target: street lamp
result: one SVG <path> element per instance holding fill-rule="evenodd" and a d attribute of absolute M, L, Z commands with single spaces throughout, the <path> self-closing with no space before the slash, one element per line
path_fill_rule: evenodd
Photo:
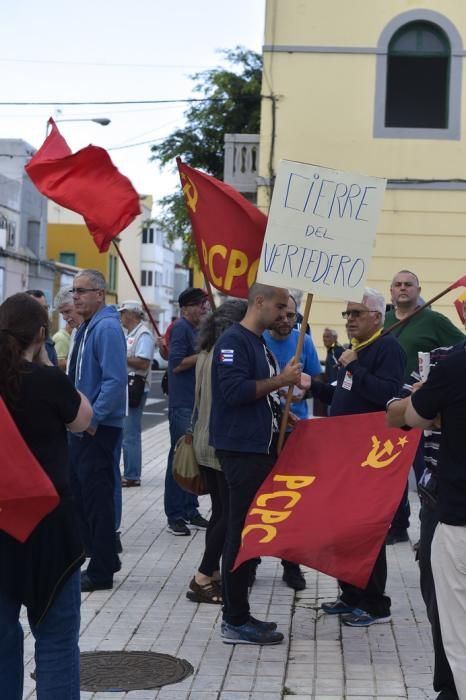
<path fill-rule="evenodd" d="M 59 119 L 53 120 L 57 123 L 60 122 L 74 122 L 81 121 L 94 122 L 100 125 L 105 126 L 109 125 L 112 121 L 108 118 L 71 118 Z"/>
<path fill-rule="evenodd" d="M 93 122 L 98 124 L 102 126 L 108 126 L 112 121 L 108 118 L 60 118 L 58 119 L 54 119 L 54 123 L 65 122 Z M 47 121 L 46 128 L 46 136 L 47 138 L 49 127 L 49 121 Z"/>

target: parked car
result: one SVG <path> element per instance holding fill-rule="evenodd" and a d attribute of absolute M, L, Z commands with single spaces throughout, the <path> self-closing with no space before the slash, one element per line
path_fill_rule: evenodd
<path fill-rule="evenodd" d="M 155 348 L 152 364 L 152 370 L 164 370 L 168 368 L 168 361 L 162 358 L 160 354 L 159 348 Z"/>

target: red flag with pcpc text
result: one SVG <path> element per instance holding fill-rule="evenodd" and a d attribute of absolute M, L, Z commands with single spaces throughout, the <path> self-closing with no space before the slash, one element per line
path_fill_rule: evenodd
<path fill-rule="evenodd" d="M 246 518 L 242 534 L 242 542 L 234 567 L 249 559 L 260 556 L 274 556 L 305 565 L 361 588 L 365 587 L 402 496 L 421 434 L 419 430 L 404 431 L 387 427 L 385 412 L 373 413 L 300 421 L 294 429 L 273 469 L 258 491 Z"/>
<path fill-rule="evenodd" d="M 185 164 L 178 157 L 177 162 L 183 191 L 201 268 L 211 285 L 226 294 L 234 297 L 247 298 L 249 288 L 255 281 L 268 217 L 232 187 L 217 179 Z"/>
<path fill-rule="evenodd" d="M 90 145 L 73 154 L 52 118 L 48 120 L 52 130 L 40 148 L 25 167 L 27 173 L 41 193 L 61 205 L 82 215 L 100 253 L 107 251 L 112 240 L 133 221 L 140 212 L 139 196 L 128 178 L 121 174 L 112 162 L 107 152 L 102 148 Z"/>
<path fill-rule="evenodd" d="M 0 479 L 0 530 L 4 531 L 21 542 L 25 542 L 31 533 L 44 517 L 58 505 L 60 499 L 53 484 L 23 439 L 3 401 L 0 397 L 0 429 L 2 437 L 2 449 Z"/>

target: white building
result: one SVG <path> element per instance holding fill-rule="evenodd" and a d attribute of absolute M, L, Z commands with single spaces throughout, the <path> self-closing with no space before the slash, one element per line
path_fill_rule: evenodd
<path fill-rule="evenodd" d="M 24 166 L 36 151 L 31 145 L 20 139 L 0 139 L 0 301 L 12 294 L 32 288 L 42 289 L 51 304 L 53 293 L 55 265 L 46 261 L 47 200 L 38 191 L 24 170 Z"/>
<path fill-rule="evenodd" d="M 141 198 L 142 213 L 131 225 L 120 234 L 120 248 L 149 308 L 162 334 L 170 322 L 172 317 L 177 314 L 175 287 L 175 252 L 167 243 L 163 234 L 151 220 L 152 197 L 146 196 Z M 118 298 L 120 302 L 126 299 L 137 299 L 137 293 L 120 260 L 118 275 Z"/>

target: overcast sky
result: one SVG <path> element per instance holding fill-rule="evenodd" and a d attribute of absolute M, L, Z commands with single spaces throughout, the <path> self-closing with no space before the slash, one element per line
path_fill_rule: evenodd
<path fill-rule="evenodd" d="M 16 0 L 3 3 L 0 54 L 1 87 L 0 102 L 44 102 L 181 99 L 193 96 L 191 74 L 219 65 L 222 60 L 217 50 L 241 45 L 260 52 L 263 41 L 264 13 L 265 0 L 134 0 L 40 0 Z M 0 138 L 22 138 L 38 149 L 44 138 L 48 116 L 64 119 L 102 117 L 111 118 L 111 124 L 105 127 L 85 122 L 57 124 L 73 151 L 92 143 L 107 149 L 118 168 L 130 178 L 138 192 L 152 194 L 156 200 L 178 185 L 176 177 L 159 173 L 157 165 L 149 163 L 150 143 L 128 148 L 114 148 L 163 138 L 183 123 L 184 105 L 61 106 L 0 106 Z"/>

